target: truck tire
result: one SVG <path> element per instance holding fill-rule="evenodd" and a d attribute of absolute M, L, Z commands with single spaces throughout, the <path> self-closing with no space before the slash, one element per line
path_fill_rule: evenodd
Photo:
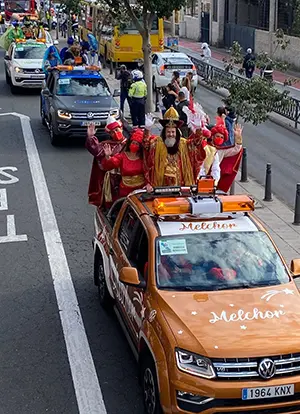
<path fill-rule="evenodd" d="M 59 143 L 60 142 L 59 135 L 58 135 L 54 132 L 52 120 L 51 118 L 49 121 L 49 131 L 50 141 L 53 146 L 57 146 Z"/>
<path fill-rule="evenodd" d="M 7 69 L 5 72 L 5 79 L 7 84 L 10 85 L 11 84 L 11 80 L 8 74 Z"/>
<path fill-rule="evenodd" d="M 40 109 L 41 121 L 44 126 L 46 126 L 47 125 L 45 115 L 42 104 L 42 100 L 40 98 Z"/>
<path fill-rule="evenodd" d="M 104 269 L 102 255 L 98 252 L 96 253 L 94 266 L 95 278 L 95 279 L 98 289 L 99 302 L 104 309 L 109 309 L 112 307 L 112 303 L 113 301 L 108 289 L 106 281 Z"/>
<path fill-rule="evenodd" d="M 161 408 L 159 394 L 158 384 L 155 366 L 152 356 L 147 352 L 143 357 L 141 364 L 141 368 L 140 374 L 143 396 L 144 410 L 145 414 L 161 414 L 163 413 Z"/>
<path fill-rule="evenodd" d="M 19 92 L 19 88 L 16 86 L 15 86 L 10 82 L 11 93 L 13 94 L 17 94 Z"/>

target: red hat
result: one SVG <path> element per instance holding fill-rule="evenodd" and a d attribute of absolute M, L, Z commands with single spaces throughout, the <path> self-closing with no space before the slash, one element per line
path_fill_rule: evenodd
<path fill-rule="evenodd" d="M 142 143 L 144 135 L 144 131 L 142 129 L 138 129 L 138 128 L 134 130 L 131 135 L 130 139 L 131 141 L 135 141 L 139 143 Z"/>
<path fill-rule="evenodd" d="M 122 128 L 122 123 L 110 115 L 109 116 L 107 119 L 107 123 L 105 129 L 106 132 L 109 132 L 113 130 L 118 128 Z"/>
<path fill-rule="evenodd" d="M 220 124 L 216 124 L 211 130 L 211 133 L 212 137 L 216 134 L 220 134 L 224 136 L 224 141 L 227 141 L 228 139 L 228 133 L 227 129 L 224 125 Z"/>

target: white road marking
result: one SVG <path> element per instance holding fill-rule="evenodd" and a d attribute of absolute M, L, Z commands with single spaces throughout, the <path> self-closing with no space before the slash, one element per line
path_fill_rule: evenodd
<path fill-rule="evenodd" d="M 62 326 L 73 382 L 77 401 L 80 414 L 106 414 L 106 409 L 88 341 L 71 275 L 52 204 L 46 181 L 40 159 L 32 131 L 29 117 L 21 114 L 14 113 L 0 114 L 0 116 L 11 115 L 18 116 L 20 119 L 31 173 L 47 252 Z"/>
<path fill-rule="evenodd" d="M 0 211 L 8 210 L 7 193 L 6 189 L 4 188 L 5 189 L 0 189 Z"/>
<path fill-rule="evenodd" d="M 1 175 L 8 178 L 8 180 L 1 180 L 0 178 L 0 184 L 4 184 L 4 185 L 17 183 L 19 180 L 18 178 L 4 171 L 6 170 L 17 171 L 17 168 L 15 167 L 7 166 L 5 167 L 0 167 L 0 175 Z M 0 116 L 2 115 L 1 113 Z"/>
<path fill-rule="evenodd" d="M 14 215 L 7 215 L 7 235 L 5 236 L 0 236 L 0 243 L 19 242 L 26 241 L 28 240 L 27 235 L 17 235 L 16 232 L 16 228 Z"/>

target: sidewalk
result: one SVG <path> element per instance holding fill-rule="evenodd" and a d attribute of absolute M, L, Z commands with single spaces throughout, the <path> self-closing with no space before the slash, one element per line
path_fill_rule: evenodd
<path fill-rule="evenodd" d="M 274 71 L 274 80 L 277 84 L 280 90 L 288 90 L 291 96 L 295 98 L 300 100 L 300 73 L 289 71 L 285 73 L 277 71 Z M 201 58 L 200 54 L 201 48 L 201 43 L 192 40 L 180 38 L 179 41 L 179 50 L 196 58 Z M 224 49 L 218 49 L 211 46 L 212 57 L 210 63 L 213 65 L 224 69 L 224 64 L 223 59 L 229 57 L 229 52 Z M 298 80 L 291 85 L 293 86 L 284 86 L 284 81 L 290 78 L 296 79 Z M 255 74 L 259 75 L 259 71 L 257 69 Z M 235 67 L 238 68 L 238 66 Z"/>

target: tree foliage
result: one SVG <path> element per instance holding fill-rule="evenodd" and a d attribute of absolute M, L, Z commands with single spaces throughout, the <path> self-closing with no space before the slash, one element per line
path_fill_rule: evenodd
<path fill-rule="evenodd" d="M 214 88 L 224 88 L 228 90 L 229 94 L 224 100 L 227 105 L 232 106 L 236 109 L 237 116 L 241 118 L 246 122 L 250 122 L 256 125 L 266 121 L 270 112 L 277 106 L 283 107 L 287 107 L 291 102 L 288 91 L 278 89 L 275 83 L 265 79 L 256 74 L 251 79 L 247 79 L 243 76 L 244 72 L 242 66 L 244 59 L 243 49 L 238 42 L 234 42 L 230 50 L 228 58 L 223 59 L 225 71 L 229 74 L 226 76 L 213 76 L 209 77 L 208 81 Z M 256 55 L 256 67 L 259 69 L 264 68 L 268 63 L 274 69 L 284 72 L 289 68 L 287 62 L 282 62 L 270 57 L 267 53 L 263 52 Z M 282 31 L 278 30 L 275 35 L 276 37 L 276 47 L 283 49 L 288 48 L 289 42 Z M 294 81 L 288 78 L 285 83 L 289 84 Z"/>

